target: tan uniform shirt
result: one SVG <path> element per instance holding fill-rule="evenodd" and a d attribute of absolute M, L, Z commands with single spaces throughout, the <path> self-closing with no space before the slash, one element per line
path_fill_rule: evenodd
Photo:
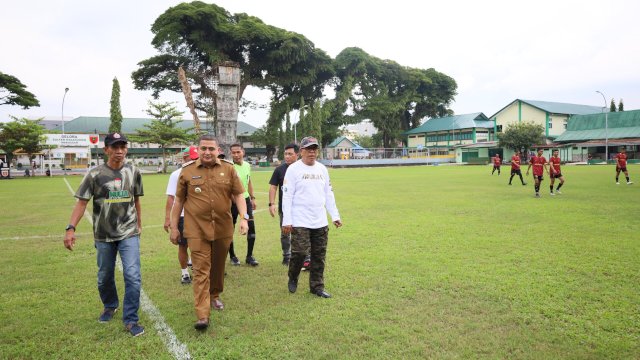
<path fill-rule="evenodd" d="M 176 193 L 176 197 L 180 199 L 184 205 L 184 236 L 188 239 L 198 239 L 213 240 L 233 236 L 234 228 L 231 213 L 231 205 L 234 195 L 242 194 L 244 191 L 239 178 L 232 164 L 216 159 L 216 163 L 210 168 L 204 167 L 199 159 L 194 162 L 183 167 L 178 182 Z"/>

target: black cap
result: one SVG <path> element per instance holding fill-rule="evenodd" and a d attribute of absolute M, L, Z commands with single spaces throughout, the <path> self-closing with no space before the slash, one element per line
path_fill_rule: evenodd
<path fill-rule="evenodd" d="M 116 143 L 121 142 L 126 144 L 128 141 L 126 137 L 122 134 L 115 132 L 116 133 L 111 133 L 106 136 L 105 139 L 105 146 L 110 146 Z"/>

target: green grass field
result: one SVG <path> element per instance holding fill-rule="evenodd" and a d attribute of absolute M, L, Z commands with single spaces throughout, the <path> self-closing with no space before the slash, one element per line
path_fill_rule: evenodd
<path fill-rule="evenodd" d="M 143 289 L 192 358 L 324 359 L 397 358 L 639 359 L 640 351 L 640 184 L 615 186 L 613 166 L 564 166 L 567 181 L 561 196 L 548 196 L 548 178 L 543 183 L 541 200 L 533 197 L 533 184 L 507 186 L 508 166 L 499 177 L 487 166 L 426 166 L 365 169 L 331 169 L 332 181 L 344 227 L 331 231 L 325 276 L 327 289 L 335 298 L 322 300 L 307 293 L 304 273 L 297 294 L 288 294 L 286 268 L 282 266 L 277 219 L 271 218 L 266 210 L 269 172 L 254 172 L 253 177 L 258 200 L 256 256 L 261 263 L 258 268 L 228 266 L 223 298 L 225 311 L 211 313 L 212 325 L 206 333 L 196 333 L 191 286 L 181 286 L 176 248 L 162 229 L 167 175 L 144 175 L 142 254 Z M 73 253 L 65 250 L 61 239 L 75 201 L 62 177 L 0 181 L 0 244 L 3 253 L 0 268 L 0 353 L 1 359 L 169 359 L 173 357 L 149 315 L 141 310 L 141 322 L 148 332 L 134 339 L 122 327 L 120 311 L 110 324 L 97 323 L 101 307 L 96 287 L 95 249 L 87 220 L 78 225 L 78 242 Z M 243 260 L 247 240 L 236 238 L 236 251 Z M 631 165 L 632 180 L 640 180 L 640 166 Z M 67 177 L 74 192 L 81 177 Z M 123 296 L 122 273 L 116 272 L 117 282 Z"/>

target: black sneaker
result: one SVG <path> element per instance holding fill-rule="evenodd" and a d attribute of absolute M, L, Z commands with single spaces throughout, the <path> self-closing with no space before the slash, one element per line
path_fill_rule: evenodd
<path fill-rule="evenodd" d="M 332 297 L 331 294 L 330 294 L 324 290 L 310 290 L 311 293 L 319 297 L 326 298 L 330 298 Z"/>
<path fill-rule="evenodd" d="M 126 330 L 129 331 L 132 336 L 136 337 L 141 335 L 144 334 L 144 327 L 136 323 L 130 323 L 126 325 Z"/>
<path fill-rule="evenodd" d="M 185 274 L 183 275 L 182 276 L 181 283 L 187 285 L 185 284 L 190 284 L 192 282 L 191 278 L 189 274 Z"/>
<path fill-rule="evenodd" d="M 105 323 L 111 320 L 116 312 L 117 312 L 117 308 L 104 308 L 104 309 L 99 318 L 99 322 L 104 323 Z"/>
<path fill-rule="evenodd" d="M 297 279 L 292 279 L 290 278 L 288 282 L 288 289 L 290 293 L 295 293 L 297 289 Z"/>
<path fill-rule="evenodd" d="M 234 256 L 230 258 L 230 261 L 233 266 L 239 266 L 241 264 L 239 260 L 236 256 Z"/>
<path fill-rule="evenodd" d="M 245 259 L 246 264 L 247 264 L 254 267 L 259 265 L 259 262 L 252 256 L 250 256 Z"/>

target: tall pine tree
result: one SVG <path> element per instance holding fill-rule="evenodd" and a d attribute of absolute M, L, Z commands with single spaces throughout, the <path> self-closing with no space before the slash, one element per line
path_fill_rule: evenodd
<path fill-rule="evenodd" d="M 120 103 L 120 86 L 118 80 L 114 77 L 113 81 L 111 101 L 110 102 L 110 121 L 109 132 L 112 133 L 117 132 L 121 132 L 122 122 L 122 117 Z"/>
<path fill-rule="evenodd" d="M 610 104 L 610 112 L 616 112 L 616 105 L 614 100 L 612 97 Z"/>
<path fill-rule="evenodd" d="M 618 106 L 618 111 L 620 112 L 624 111 L 624 106 L 622 97 L 619 101 Z"/>

